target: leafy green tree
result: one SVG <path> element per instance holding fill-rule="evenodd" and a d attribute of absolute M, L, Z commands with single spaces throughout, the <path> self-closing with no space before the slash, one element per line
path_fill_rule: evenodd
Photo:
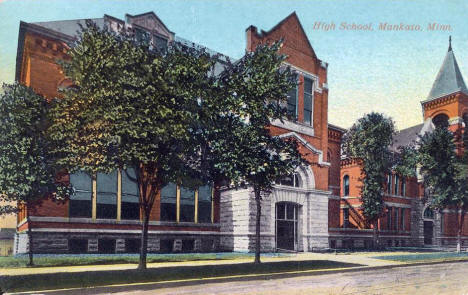
<path fill-rule="evenodd" d="M 392 142 L 395 131 L 394 124 L 392 120 L 379 113 L 372 112 L 359 119 L 346 133 L 343 140 L 343 152 L 348 157 L 360 159 L 362 165 L 361 174 L 362 182 L 361 193 L 362 209 L 363 215 L 367 222 L 373 225 L 373 233 L 374 245 L 378 247 L 378 219 L 384 213 L 383 187 L 386 177 L 391 171 L 393 160 L 393 156 L 389 148 Z"/>
<path fill-rule="evenodd" d="M 458 156 L 456 152 L 456 147 L 454 143 L 454 135 L 446 128 L 442 127 L 438 127 L 431 133 L 427 133 L 421 138 L 421 142 L 419 150 L 419 160 L 421 172 L 424 178 L 424 185 L 430 191 L 432 207 L 439 209 L 448 208 L 454 208 L 458 211 L 457 226 L 457 251 L 461 252 L 461 239 L 465 215 L 468 207 L 468 192 L 467 173 L 468 153 L 465 148 L 463 156 Z M 466 147 L 467 139 L 466 134 L 463 139 Z"/>
<path fill-rule="evenodd" d="M 191 138 L 193 130 L 197 127 L 199 104 L 211 87 L 213 76 L 210 71 L 213 66 L 213 59 L 205 52 L 173 44 L 165 51 L 152 50 L 147 43 L 136 40 L 125 31 L 115 33 L 99 28 L 89 20 L 75 43 L 68 52 L 71 61 L 62 63 L 65 75 L 70 78 L 74 85 L 65 91 L 63 99 L 57 99 L 52 110 L 54 121 L 50 131 L 57 147 L 55 151 L 59 158 L 59 162 L 71 172 L 82 170 L 94 175 L 98 172 L 108 173 L 117 169 L 134 168 L 140 196 L 139 205 L 143 220 L 142 226 L 140 258 L 138 268 L 146 269 L 146 260 L 149 217 L 158 192 L 168 183 L 173 182 L 192 188 L 201 184 L 195 177 L 200 175 L 198 156 L 201 150 Z"/>
<path fill-rule="evenodd" d="M 287 93 L 296 83 L 291 74 L 290 70 L 281 66 L 286 56 L 277 54 L 282 42 L 277 42 L 271 45 L 259 45 L 254 52 L 249 52 L 239 61 L 229 64 L 221 75 L 217 89 L 223 94 L 214 96 L 223 100 L 217 104 L 225 110 L 211 113 L 217 116 L 208 118 L 213 122 L 203 124 L 214 128 L 205 128 L 205 141 L 210 143 L 207 154 L 217 175 L 223 176 L 231 181 L 232 186 L 240 186 L 247 185 L 253 188 L 256 205 L 256 236 L 255 263 L 260 263 L 260 232 L 261 202 L 262 196 L 267 196 L 276 181 L 283 176 L 293 173 L 298 166 L 305 163 L 297 148 L 297 143 L 293 140 L 273 136 L 269 129 L 272 120 L 278 119 L 282 120 L 287 118 L 287 111 L 286 106 Z"/>
<path fill-rule="evenodd" d="M 0 214 L 16 213 L 20 209 L 25 210 L 28 226 L 29 254 L 29 265 L 33 265 L 33 240 L 31 232 L 30 216 L 36 206 L 44 199 L 49 197 L 57 201 L 67 196 L 69 192 L 66 185 L 57 183 L 58 168 L 51 153 L 51 143 L 46 133 L 49 123 L 48 113 L 49 106 L 45 98 L 35 93 L 31 88 L 18 84 L 3 84 L 0 100 L 0 200 L 17 204 L 17 206 L 7 205 L 0 207 Z"/>

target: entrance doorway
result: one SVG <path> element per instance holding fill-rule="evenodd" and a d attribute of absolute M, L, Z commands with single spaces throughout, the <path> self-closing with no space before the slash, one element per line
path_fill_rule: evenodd
<path fill-rule="evenodd" d="M 280 202 L 276 204 L 276 246 L 277 250 L 297 251 L 298 237 L 297 229 L 298 225 L 298 211 L 299 205 L 294 203 L 286 202 Z"/>
<path fill-rule="evenodd" d="M 434 224 L 433 219 L 434 221 L 434 213 L 430 208 L 426 208 L 424 211 L 423 215 L 424 221 L 424 245 L 432 245 L 433 243 L 433 237 L 434 233 L 433 232 Z"/>

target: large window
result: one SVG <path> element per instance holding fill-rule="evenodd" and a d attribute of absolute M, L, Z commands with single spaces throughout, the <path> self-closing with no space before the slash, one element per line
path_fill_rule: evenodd
<path fill-rule="evenodd" d="M 304 80 L 304 123 L 309 125 L 313 125 L 312 118 L 313 120 L 313 90 L 312 92 L 313 86 L 313 80 L 309 78 L 305 77 Z"/>
<path fill-rule="evenodd" d="M 195 191 L 180 187 L 180 221 L 183 222 L 194 222 L 195 220 Z"/>
<path fill-rule="evenodd" d="M 130 168 L 125 171 L 122 171 L 122 192 L 121 215 L 121 219 L 128 220 L 136 220 L 140 219 L 139 198 L 139 192 L 137 183 L 135 182 L 136 178 L 134 169 Z"/>
<path fill-rule="evenodd" d="M 70 197 L 69 204 L 69 217 L 92 217 L 92 181 L 91 177 L 87 174 L 83 172 L 78 172 L 70 175 L 70 182 L 74 189 L 74 194 Z"/>
<path fill-rule="evenodd" d="M 154 35 L 154 44 L 157 50 L 161 52 L 165 52 L 167 49 L 167 44 L 168 42 L 166 38 L 161 37 L 157 35 Z"/>
<path fill-rule="evenodd" d="M 395 175 L 394 188 L 394 195 L 398 195 L 399 193 L 399 176 L 397 175 Z"/>
<path fill-rule="evenodd" d="M 97 206 L 96 217 L 104 219 L 116 219 L 117 215 L 117 171 L 108 174 L 100 173 L 97 174 Z"/>
<path fill-rule="evenodd" d="M 288 112 L 293 118 L 297 118 L 297 84 L 296 87 L 292 88 L 288 93 L 288 97 L 287 106 Z M 296 75 L 295 80 L 297 80 L 297 76 Z"/>
<path fill-rule="evenodd" d="M 187 222 L 212 223 L 212 187 L 208 185 L 200 187 L 198 190 L 191 190 L 171 183 L 163 188 L 161 194 L 161 207 L 160 211 L 161 221 Z M 197 193 L 198 197 L 196 198 Z"/>
<path fill-rule="evenodd" d="M 401 208 L 400 219 L 401 230 L 406 230 L 405 225 L 405 208 Z"/>
<path fill-rule="evenodd" d="M 344 196 L 349 196 L 349 176 L 347 175 L 346 174 L 343 178 L 343 186 Z"/>
<path fill-rule="evenodd" d="M 160 216 L 161 221 L 177 221 L 177 187 L 174 183 L 170 183 L 164 187 L 161 191 Z"/>
<path fill-rule="evenodd" d="M 392 174 L 388 174 L 390 175 L 387 175 L 387 193 L 390 194 L 392 193 Z"/>
<path fill-rule="evenodd" d="M 392 229 L 392 218 L 393 212 L 392 207 L 389 207 L 387 212 L 387 229 L 390 230 Z"/>
<path fill-rule="evenodd" d="M 207 186 L 200 187 L 198 191 L 198 222 L 203 223 L 209 223 L 213 220 L 211 219 L 212 209 L 212 190 L 211 186 L 207 185 Z"/>
<path fill-rule="evenodd" d="M 406 196 L 406 178 L 403 177 L 401 180 L 401 194 L 402 196 Z"/>

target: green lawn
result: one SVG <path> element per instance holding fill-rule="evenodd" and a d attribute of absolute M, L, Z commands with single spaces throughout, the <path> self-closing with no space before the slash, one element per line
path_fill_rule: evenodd
<path fill-rule="evenodd" d="M 0 278 L 0 286 L 4 292 L 39 291 L 39 290 L 82 287 L 87 287 L 130 283 L 168 281 L 186 279 L 195 279 L 252 274 L 269 274 L 277 272 L 315 270 L 337 268 L 343 268 L 361 266 L 357 264 L 354 264 L 320 260 L 321 261 L 294 261 L 268 262 L 257 265 L 249 263 L 214 265 L 186 266 L 152 268 L 145 271 L 129 270 L 101 271 L 91 271 L 83 272 L 43 274 L 10 276 L 6 275 Z"/>
<path fill-rule="evenodd" d="M 139 257 L 137 254 L 126 254 L 118 255 L 112 254 L 108 255 L 98 254 L 72 255 L 73 254 L 53 255 L 42 255 L 38 254 L 34 256 L 34 262 L 36 267 L 74 266 L 79 265 L 93 265 L 116 264 L 137 264 Z M 228 260 L 246 258 L 253 258 L 252 253 L 189 253 L 185 254 L 148 254 L 147 261 L 149 263 L 160 262 L 180 262 L 187 261 L 210 260 Z M 28 258 L 25 254 L 20 256 L 0 257 L 0 268 L 11 268 L 26 267 L 28 262 Z M 273 253 L 269 254 L 262 254 L 262 256 L 273 257 L 284 257 L 290 254 Z"/>
<path fill-rule="evenodd" d="M 421 253 L 409 254 L 397 255 L 375 256 L 370 258 L 372 258 L 402 262 L 422 262 L 439 261 L 462 260 L 468 260 L 468 253 L 466 252 L 459 253 L 453 252 L 436 252 L 432 253 Z"/>

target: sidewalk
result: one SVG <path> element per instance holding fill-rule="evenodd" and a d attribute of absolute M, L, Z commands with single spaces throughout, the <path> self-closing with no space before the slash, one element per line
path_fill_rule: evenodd
<path fill-rule="evenodd" d="M 300 253 L 287 257 L 262 257 L 262 262 L 298 261 L 308 261 L 317 260 L 359 264 L 367 266 L 380 266 L 400 264 L 405 263 L 386 260 L 376 259 L 368 256 L 384 256 L 388 253 L 372 253 L 372 255 L 368 253 L 336 254 L 330 253 Z M 0 268 L 0 275 L 8 275 L 10 276 L 19 275 L 48 274 L 53 273 L 68 273 L 75 272 L 98 271 L 121 270 L 131 270 L 136 268 L 137 264 L 110 264 L 108 265 L 93 265 L 71 266 L 47 267 L 17 268 Z M 205 260 L 181 262 L 168 262 L 148 263 L 148 269 L 153 268 L 158 268 L 184 266 L 220 265 L 226 265 L 253 262 L 253 258 L 240 258 L 231 260 Z M 398 252 L 392 252 L 388 254 L 394 255 L 399 253 Z"/>

